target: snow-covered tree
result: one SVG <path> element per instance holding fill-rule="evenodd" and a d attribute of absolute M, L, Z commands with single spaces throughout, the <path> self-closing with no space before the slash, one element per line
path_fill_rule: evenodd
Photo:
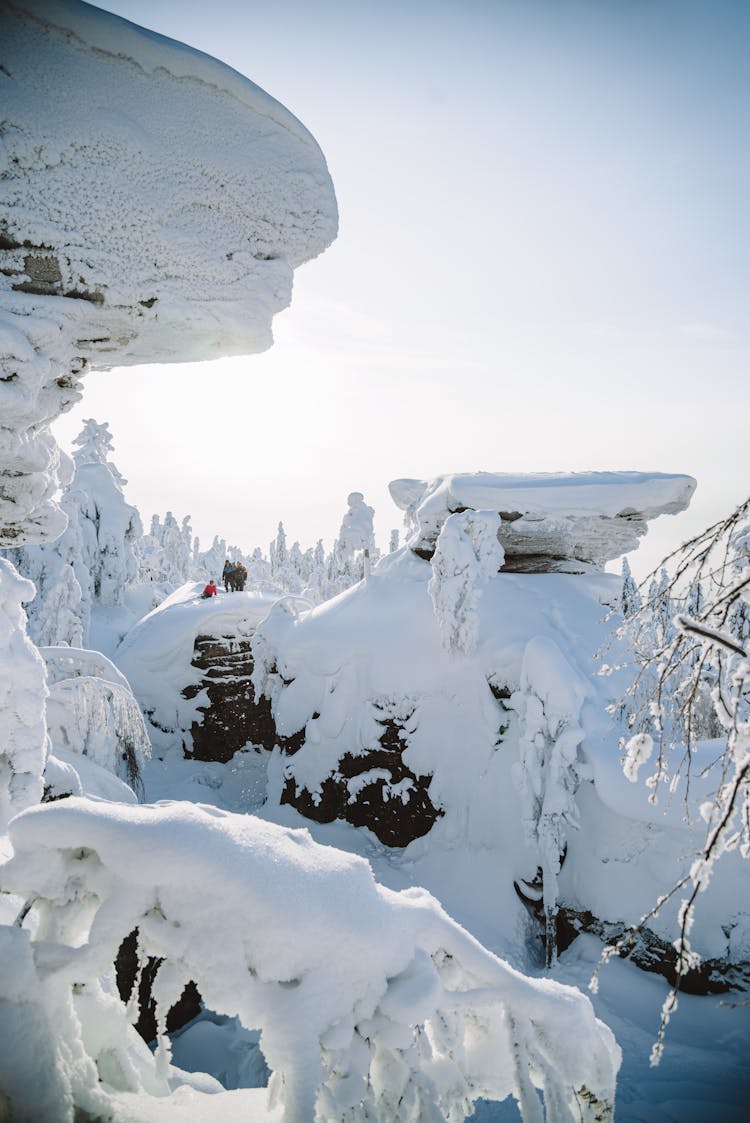
<path fill-rule="evenodd" d="M 626 618 L 633 615 L 641 606 L 641 599 L 627 559 L 627 557 L 623 557 L 622 568 L 622 586 L 620 606 L 622 614 Z"/>
<path fill-rule="evenodd" d="M 125 501 L 123 490 L 126 481 L 108 458 L 112 448 L 112 440 L 107 423 L 99 424 L 92 419 L 86 419 L 83 430 L 74 443 L 77 447 L 74 457 L 76 468 L 70 491 L 70 502 L 78 507 L 75 515 L 81 528 L 83 565 L 89 576 L 88 588 L 83 588 L 84 597 L 107 608 L 122 604 L 126 586 L 137 578 L 139 565 L 134 543 L 143 535 L 138 510 Z"/>
<path fill-rule="evenodd" d="M 145 1116 L 151 1095 L 169 1110 L 174 1077 L 166 1028 L 166 1015 L 191 979 L 216 1011 L 262 1032 L 263 1051 L 271 1071 L 270 1094 L 287 1123 L 311 1123 L 313 1119 L 386 1122 L 464 1120 L 481 1096 L 498 1102 L 513 1095 L 524 1123 L 540 1123 L 542 1090 L 548 1118 L 556 1123 L 611 1123 L 620 1049 L 584 994 L 554 981 L 526 978 L 480 944 L 423 888 L 394 891 L 377 884 L 368 861 L 314 842 L 309 835 L 247 816 L 173 802 L 144 807 L 66 799 L 16 818 L 11 829 L 12 856 L 2 862 L 2 886 L 25 902 L 19 927 L 4 928 L 3 952 L 17 967 L 0 977 L 5 1039 L 0 1056 L 0 1079 L 11 1103 L 22 1103 L 29 1119 L 109 1118 L 123 1084 Z M 153 1055 L 134 1035 L 138 991 L 127 1007 L 113 995 L 112 965 L 123 938 L 137 928 L 139 968 L 153 955 L 161 962 L 151 990 L 156 1004 L 157 1047 Z M 192 1118 L 202 1117 L 203 1096 L 217 1089 L 189 1088 Z M 28 1042 L 33 1042 L 34 1079 L 29 1073 Z"/>
<path fill-rule="evenodd" d="M 126 482 L 116 467 L 108 458 L 113 448 L 108 425 L 88 419 L 75 442 L 74 469 L 60 502 L 68 520 L 67 528 L 56 541 L 9 551 L 8 556 L 23 574 L 33 580 L 38 594 L 30 606 L 29 629 L 34 642 L 42 646 L 86 646 L 88 639 L 92 605 L 96 603 L 106 607 L 122 604 L 125 589 L 144 569 L 144 555 L 138 544 L 142 541 L 142 528 L 137 510 L 126 502 L 122 489 Z M 153 556 L 148 564 L 155 565 Z"/>
<path fill-rule="evenodd" d="M 501 519 L 497 512 L 468 510 L 448 516 L 442 527 L 431 563 L 432 575 L 428 587 L 440 629 L 443 646 L 449 651 L 466 655 L 473 651 L 476 644 L 478 628 L 477 606 L 486 582 L 497 573 L 504 561 L 504 550 L 497 537 Z"/>
<path fill-rule="evenodd" d="M 54 645 L 83 646 L 84 636 L 88 629 L 90 606 L 84 603 L 80 578 L 88 585 L 82 555 L 82 534 L 77 518 L 77 504 L 71 501 L 70 491 L 65 491 L 59 505 L 68 517 L 68 524 L 61 537 L 54 542 L 8 550 L 5 554 L 22 575 L 33 581 L 37 594 L 27 607 L 29 636 L 39 646 Z"/>
<path fill-rule="evenodd" d="M 208 550 L 198 554 L 194 558 L 194 576 L 199 580 L 206 580 L 213 577 L 216 581 L 220 580 L 225 560 L 229 555 L 226 540 L 216 534 L 211 546 Z"/>
<path fill-rule="evenodd" d="M 651 1056 L 656 1064 L 661 1055 L 666 1027 L 676 1005 L 681 976 L 699 961 L 688 941 L 699 894 L 708 886 L 716 861 L 728 851 L 738 849 L 743 857 L 750 858 L 750 649 L 747 624 L 750 601 L 750 498 L 725 519 L 707 528 L 666 557 L 660 571 L 645 578 L 639 588 L 649 587 L 648 599 L 618 631 L 630 639 L 636 654 L 636 673 L 628 695 L 630 737 L 623 739 L 625 771 L 635 781 L 639 769 L 653 759 L 648 783 L 654 803 L 663 787 L 673 793 L 682 779 L 687 793 L 698 739 L 706 732 L 703 714 L 707 683 L 716 721 L 723 732 L 723 745 L 717 750 L 711 769 L 715 776 L 715 796 L 700 808 L 707 827 L 703 845 L 687 873 L 659 899 L 652 910 L 611 949 L 611 954 L 631 946 L 642 926 L 672 897 L 685 890 L 679 912 L 679 931 L 677 939 L 677 981 L 664 1003 L 658 1037 Z"/>
<path fill-rule="evenodd" d="M 44 665 L 38 652 L 26 634 L 26 617 L 22 605 L 34 597 L 34 588 L 31 582 L 19 575 L 7 559 L 0 557 L 0 831 L 4 831 L 10 818 L 23 809 L 39 802 L 42 795 L 42 777 L 46 760 L 48 745 L 44 712 L 47 693 Z"/>
<path fill-rule="evenodd" d="M 286 534 L 281 520 L 278 525 L 276 538 L 270 545 L 270 556 L 272 576 L 275 578 L 284 572 L 286 568 L 288 560 L 288 553 L 286 541 Z"/>
<path fill-rule="evenodd" d="M 519 716 L 519 760 L 512 773 L 522 799 L 522 819 L 527 840 L 537 854 L 542 874 L 546 956 L 547 967 L 551 966 L 556 956 L 556 927 L 559 874 L 567 843 L 568 829 L 578 825 L 578 811 L 575 798 L 583 770 L 578 750 L 584 736 L 580 715 L 586 692 L 585 684 L 551 638 L 538 636 L 527 642 L 522 663 L 520 689 L 511 696 L 510 704 Z"/>

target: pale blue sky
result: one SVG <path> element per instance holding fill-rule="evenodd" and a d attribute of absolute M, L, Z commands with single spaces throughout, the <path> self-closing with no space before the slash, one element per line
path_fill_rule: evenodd
<path fill-rule="evenodd" d="M 239 3 L 226 0 L 120 0 L 102 6 L 227 61 L 285 104 L 312 130 L 327 157 L 342 212 L 339 239 L 323 257 L 297 271 L 292 308 L 276 319 L 276 345 L 268 354 L 209 366 L 89 375 L 83 405 L 58 428 L 67 439 L 88 415 L 111 422 L 118 464 L 146 521 L 153 510 L 189 513 L 203 540 L 215 531 L 245 547 L 268 543 L 279 517 L 303 546 L 336 533 L 349 490 L 361 490 L 374 507 L 381 541 L 400 518 L 385 492 L 389 478 L 453 471 L 629 469 L 690 472 L 700 483 L 690 514 L 656 523 L 645 562 L 740 501 L 748 490 L 750 234 L 750 2 L 480 2 L 476 0 Z M 207 378 L 216 395 L 216 411 L 204 409 Z M 147 417 L 131 403 L 154 402 Z"/>

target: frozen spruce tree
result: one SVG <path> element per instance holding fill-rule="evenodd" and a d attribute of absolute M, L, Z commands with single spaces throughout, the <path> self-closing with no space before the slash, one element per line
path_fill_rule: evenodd
<path fill-rule="evenodd" d="M 333 547 L 329 569 L 334 593 L 341 591 L 360 580 L 368 573 L 370 564 L 377 559 L 373 527 L 374 509 L 365 503 L 363 494 L 359 492 L 351 492 L 347 499 L 348 508 L 343 518 L 338 537 Z"/>
<path fill-rule="evenodd" d="M 198 551 L 194 554 L 193 571 L 194 578 L 198 580 L 206 580 L 213 577 L 216 581 L 220 580 L 224 563 L 228 555 L 228 550 L 226 540 L 215 534 L 211 547 L 207 550 L 202 552 Z"/>
<path fill-rule="evenodd" d="M 498 571 L 504 563 L 504 552 L 498 538 L 501 517 L 496 511 L 468 510 L 448 516 L 442 527 L 432 560 L 432 575 L 428 587 L 439 626 L 443 645 L 447 651 L 465 655 L 471 654 L 475 649 L 478 630 L 478 605 L 484 586 Z"/>
<path fill-rule="evenodd" d="M 42 779 L 48 748 L 45 718 L 45 702 L 47 695 L 44 665 L 38 651 L 26 635 L 26 617 L 22 606 L 35 596 L 32 583 L 18 574 L 8 560 L 0 557 L 0 832 L 4 831 L 10 818 L 25 808 L 39 802 L 42 795 Z"/>
<path fill-rule="evenodd" d="M 519 716 L 519 760 L 513 767 L 514 780 L 521 795 L 523 824 L 527 841 L 536 852 L 542 875 L 546 957 L 547 966 L 551 967 L 556 957 L 556 937 L 558 877 L 566 850 L 568 828 L 578 826 L 578 811 L 575 798 L 583 772 L 578 750 L 584 736 L 579 714 L 587 691 L 584 682 L 551 638 L 538 635 L 527 643 L 522 662 L 520 689 L 512 695 L 510 704 Z"/>
<path fill-rule="evenodd" d="M 278 580 L 280 575 L 284 574 L 288 563 L 288 550 L 286 542 L 286 534 L 281 520 L 278 525 L 276 538 L 270 545 L 270 559 L 272 576 Z"/>
<path fill-rule="evenodd" d="M 641 606 L 641 599 L 626 556 L 622 563 L 622 587 L 620 608 L 623 616 L 627 618 L 633 615 Z"/>
<path fill-rule="evenodd" d="M 69 487 L 61 496 L 60 507 L 68 517 L 67 530 L 54 542 L 16 548 L 5 551 L 5 555 L 22 575 L 34 583 L 36 595 L 26 607 L 29 636 L 37 646 L 62 646 L 81 647 L 88 627 L 89 608 L 84 602 L 81 582 L 86 584 L 88 579 L 82 557 L 82 536 L 77 517 L 78 505 Z M 74 464 L 68 460 L 72 474 Z"/>
<path fill-rule="evenodd" d="M 75 475 L 71 485 L 71 500 L 77 508 L 75 512 L 81 530 L 83 564 L 88 576 L 88 588 L 83 588 L 84 598 L 108 608 L 122 603 L 126 586 L 137 579 L 139 563 L 134 545 L 143 533 L 138 510 L 125 501 L 123 490 L 126 481 L 108 458 L 113 448 L 108 425 L 88 418 L 81 433 L 74 442 Z"/>

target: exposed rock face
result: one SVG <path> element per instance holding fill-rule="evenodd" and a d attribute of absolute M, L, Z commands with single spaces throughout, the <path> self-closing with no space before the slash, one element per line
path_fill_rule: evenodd
<path fill-rule="evenodd" d="M 251 743 L 273 748 L 275 729 L 268 700 L 263 698 L 256 700 L 251 678 L 253 667 L 250 637 L 200 635 L 196 637 L 192 666 L 201 672 L 200 682 L 188 686 L 183 693 L 189 700 L 203 692 L 207 704 L 197 706 L 203 721 L 193 721 L 190 730 L 192 749 L 190 755 L 196 759 L 226 763 L 240 749 Z"/>
<path fill-rule="evenodd" d="M 336 772 L 322 783 L 320 796 L 316 798 L 291 775 L 287 776 L 281 803 L 288 803 L 309 819 L 323 823 L 341 819 L 355 826 L 369 828 L 383 844 L 392 847 L 405 847 L 415 839 L 426 835 L 443 812 L 430 801 L 429 790 L 431 775 L 416 775 L 403 761 L 403 752 L 405 747 L 404 724 L 391 718 L 380 723 L 383 729 L 378 746 L 366 752 L 346 752 L 339 761 Z M 286 748 L 288 755 L 294 755 L 298 744 Z"/>
<path fill-rule="evenodd" d="M 271 344 L 271 317 L 290 302 L 293 267 L 323 251 L 336 234 L 336 204 L 325 162 L 313 138 L 289 112 L 252 83 L 214 59 L 75 0 L 21 0 L 3 5 L 0 15 L 0 279 L 0 545 L 16 545 L 57 537 L 65 523 L 51 501 L 57 486 L 58 451 L 47 425 L 80 397 L 79 380 L 84 370 L 143 362 L 183 361 L 264 350 Z"/>
<path fill-rule="evenodd" d="M 393 501 L 404 511 L 413 532 L 408 544 L 421 558 L 430 559 L 443 523 L 450 514 L 469 509 L 484 509 L 498 512 L 502 518 L 498 536 L 505 552 L 504 572 L 585 572 L 636 548 L 649 520 L 663 514 L 674 514 L 686 508 L 697 483 L 690 476 L 632 472 L 558 473 L 518 475 L 482 472 L 438 477 L 430 482 L 411 479 L 394 480 L 389 486 Z"/>
<path fill-rule="evenodd" d="M 604 944 L 612 946 L 625 937 L 624 946 L 618 954 L 623 958 L 628 958 L 641 970 L 662 976 L 673 986 L 677 980 L 677 954 L 674 944 L 660 937 L 648 926 L 628 937 L 628 928 L 622 921 L 612 922 L 600 919 L 589 910 L 577 908 L 562 902 L 556 917 L 557 952 L 564 952 L 581 933 L 589 933 L 600 939 Z M 750 990 L 750 962 L 731 962 L 726 959 L 706 957 L 696 966 L 684 972 L 680 978 L 680 990 L 687 994 L 710 995 Z M 536 922 L 540 945 L 545 943 L 545 920 L 542 898 L 543 886 L 540 868 L 533 882 L 513 882 L 516 892 Z"/>
<path fill-rule="evenodd" d="M 254 665 L 250 644 L 257 626 L 266 614 L 276 598 L 251 592 L 223 593 L 204 601 L 200 595 L 202 583 L 189 583 L 179 589 L 133 628 L 118 649 L 117 658 L 146 717 L 155 751 L 160 754 L 182 743 L 186 756 L 225 762 L 248 743 L 273 748 L 274 732 L 268 699 L 256 700 L 251 677 Z"/>

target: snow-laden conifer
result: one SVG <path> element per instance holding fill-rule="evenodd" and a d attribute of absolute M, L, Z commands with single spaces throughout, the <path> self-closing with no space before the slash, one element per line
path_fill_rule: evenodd
<path fill-rule="evenodd" d="M 432 577 L 428 587 L 434 606 L 444 647 L 449 651 L 466 655 L 474 651 L 478 630 L 477 606 L 486 582 L 497 573 L 504 561 L 504 552 L 498 538 L 500 516 L 494 511 L 472 511 L 449 515 L 442 527 L 432 559 Z"/>

